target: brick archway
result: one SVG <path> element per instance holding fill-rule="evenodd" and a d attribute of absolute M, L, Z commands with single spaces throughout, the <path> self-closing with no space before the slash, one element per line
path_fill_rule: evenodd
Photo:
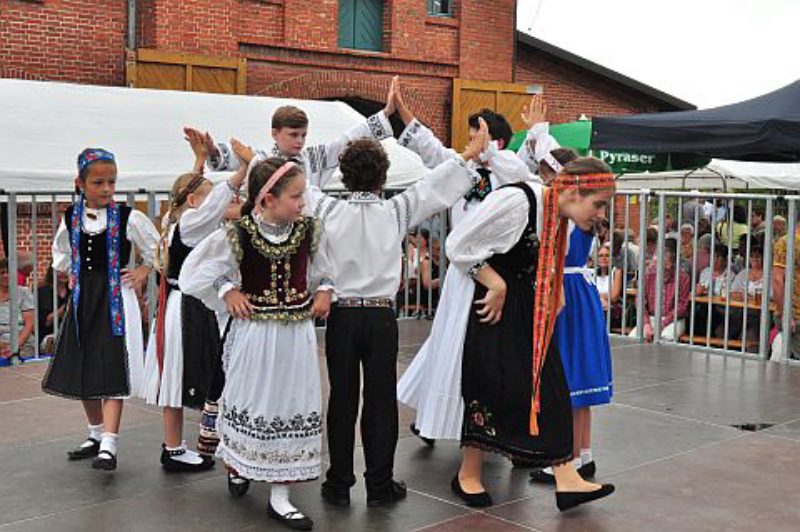
<path fill-rule="evenodd" d="M 376 75 L 338 71 L 322 71 L 302 75 L 284 80 L 280 82 L 268 85 L 255 93 L 256 95 L 315 100 L 357 97 L 378 102 L 385 102 L 387 92 L 391 77 L 387 75 Z M 434 114 L 434 110 L 418 90 L 405 85 L 402 90 L 406 102 L 414 111 L 422 122 L 430 123 Z"/>

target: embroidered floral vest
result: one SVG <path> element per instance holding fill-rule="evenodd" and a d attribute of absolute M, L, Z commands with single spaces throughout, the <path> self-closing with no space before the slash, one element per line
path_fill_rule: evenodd
<path fill-rule="evenodd" d="M 308 287 L 307 279 L 310 260 L 315 253 L 318 241 L 319 225 L 315 218 L 305 217 L 295 223 L 287 240 L 279 244 L 275 244 L 266 239 L 259 231 L 257 222 L 250 216 L 246 216 L 228 226 L 228 237 L 240 266 L 242 281 L 241 290 L 256 309 L 250 319 L 257 320 L 295 321 L 309 319 L 312 297 Z"/>

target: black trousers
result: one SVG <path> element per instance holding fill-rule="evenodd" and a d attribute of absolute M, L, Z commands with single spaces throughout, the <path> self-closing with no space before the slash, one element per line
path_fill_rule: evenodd
<path fill-rule="evenodd" d="M 359 407 L 360 373 L 363 365 L 364 384 L 363 389 L 364 400 L 360 425 L 366 465 L 365 480 L 368 493 L 377 494 L 390 488 L 393 475 L 394 455 L 398 438 L 398 414 L 396 389 L 398 341 L 398 328 L 393 309 L 375 308 L 339 308 L 334 306 L 328 319 L 326 337 L 326 351 L 330 390 L 327 419 L 328 437 L 331 465 L 326 476 L 326 485 L 337 491 L 344 492 L 356 483 L 353 468 L 356 421 Z"/>

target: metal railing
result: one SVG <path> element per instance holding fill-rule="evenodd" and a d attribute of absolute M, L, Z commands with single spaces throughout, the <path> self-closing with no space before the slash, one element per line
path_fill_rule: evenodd
<path fill-rule="evenodd" d="M 615 272 L 621 270 L 621 292 L 618 300 L 609 302 L 606 323 L 609 334 L 631 334 L 643 342 L 645 321 L 652 318 L 654 340 L 662 344 L 683 344 L 695 349 L 756 358 L 791 361 L 795 269 L 790 266 L 784 269 L 783 293 L 769 297 L 773 276 L 773 214 L 786 212 L 788 236 L 797 232 L 798 196 L 782 196 L 766 194 L 727 194 L 641 190 L 618 192 L 616 200 L 622 211 L 619 217 L 613 208 L 609 212 L 609 227 L 622 230 L 622 241 L 618 247 L 623 257 L 609 265 L 609 293 L 613 290 Z M 34 267 L 29 281 L 33 294 L 35 321 L 29 344 L 34 357 L 40 357 L 39 313 L 42 273 L 50 263 L 49 250 L 65 209 L 76 198 L 72 191 L 0 193 L 0 203 L 5 209 L 7 255 L 9 276 L 8 291 L 11 320 L 8 326 L 8 350 L 17 352 L 20 329 L 19 288 L 16 282 L 19 260 L 20 237 L 30 242 Z M 445 241 L 450 226 L 446 210 L 414 228 L 404 243 L 401 287 L 397 295 L 397 314 L 399 319 L 429 319 L 435 315 L 440 288 L 435 281 L 443 282 L 447 266 Z M 748 280 L 740 301 L 733 297 L 729 277 L 723 293 L 714 298 L 714 278 L 711 274 L 710 297 L 699 296 L 695 290 L 703 267 L 714 267 L 716 245 L 722 236 L 725 243 L 725 272 L 742 267 L 743 277 Z M 758 298 L 758 289 L 751 290 L 749 259 L 754 241 L 749 219 L 754 211 L 762 211 L 767 222 L 764 232 L 762 290 L 763 297 Z M 117 202 L 142 207 L 152 219 L 156 219 L 169 199 L 169 192 L 137 190 L 116 193 Z M 682 307 L 678 282 L 671 282 L 670 272 L 689 276 L 690 290 L 687 308 L 681 315 L 684 332 L 663 339 L 665 309 Z M 702 256 L 698 245 L 702 221 L 707 213 L 703 201 L 715 202 L 708 257 Z M 745 248 L 740 259 L 736 254 L 734 215 L 735 208 L 747 214 Z M 156 276 L 151 274 L 144 296 L 147 311 L 143 317 L 150 324 L 156 312 Z M 55 275 L 52 290 L 46 295 L 54 310 L 52 329 L 56 333 L 60 327 L 58 281 Z M 680 229 L 687 222 L 692 228 L 691 255 L 682 257 Z M 677 252 L 669 272 L 664 268 L 665 244 L 668 238 L 676 238 Z M 651 256 L 645 234 L 655 213 L 658 238 Z M 787 239 L 786 265 L 794 265 L 795 237 Z M 705 328 L 701 331 L 696 320 L 705 308 Z M 647 280 L 656 285 L 650 289 L 656 301 L 647 301 Z M 779 329 L 782 342 L 771 342 L 772 329 Z M 694 205 L 690 219 L 683 219 L 686 204 Z M 755 331 L 752 319 L 758 319 L 757 338 L 747 336 Z M 782 308 L 776 308 L 774 299 L 782 300 Z M 731 324 L 742 331 L 734 336 Z M 772 352 L 772 345 L 779 345 L 779 352 Z M 399 191 L 387 190 L 387 198 Z M 30 235 L 24 234 L 29 219 Z M 674 288 L 668 293 L 664 290 L 667 284 Z M 596 246 L 593 259 L 598 266 Z M 631 251 L 638 243 L 638 254 Z M 615 318 L 612 308 L 619 310 Z"/>

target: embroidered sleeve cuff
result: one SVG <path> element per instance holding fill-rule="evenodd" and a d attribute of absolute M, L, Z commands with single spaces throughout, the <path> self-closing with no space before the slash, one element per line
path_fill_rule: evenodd
<path fill-rule="evenodd" d="M 469 178 L 473 187 L 481 181 L 481 177 L 479 173 L 466 161 L 459 156 L 457 156 L 454 160 L 466 171 Z"/>
<path fill-rule="evenodd" d="M 217 279 L 213 284 L 214 287 L 217 292 L 219 298 L 221 299 L 231 290 L 236 288 L 236 285 L 227 278 L 223 276 Z"/>
<path fill-rule="evenodd" d="M 416 138 L 420 131 L 424 126 L 415 118 L 405 129 L 398 140 L 398 143 L 402 146 L 413 150 L 413 145 L 415 144 Z"/>
<path fill-rule="evenodd" d="M 393 136 L 393 129 L 388 119 L 382 111 L 381 111 L 369 117 L 367 121 L 368 126 L 373 137 L 377 140 L 382 140 Z"/>
<path fill-rule="evenodd" d="M 334 289 L 333 281 L 332 280 L 327 278 L 322 278 L 318 286 L 316 292 L 323 291 L 333 291 Z"/>
<path fill-rule="evenodd" d="M 478 274 L 480 270 L 488 266 L 488 264 L 486 261 L 482 261 L 476 264 L 469 268 L 467 272 L 470 278 L 474 279 Z"/>
<path fill-rule="evenodd" d="M 217 153 L 210 155 L 207 160 L 207 165 L 211 171 L 223 171 L 228 169 L 229 158 L 230 156 L 230 151 L 227 145 L 223 143 L 217 143 Z"/>

